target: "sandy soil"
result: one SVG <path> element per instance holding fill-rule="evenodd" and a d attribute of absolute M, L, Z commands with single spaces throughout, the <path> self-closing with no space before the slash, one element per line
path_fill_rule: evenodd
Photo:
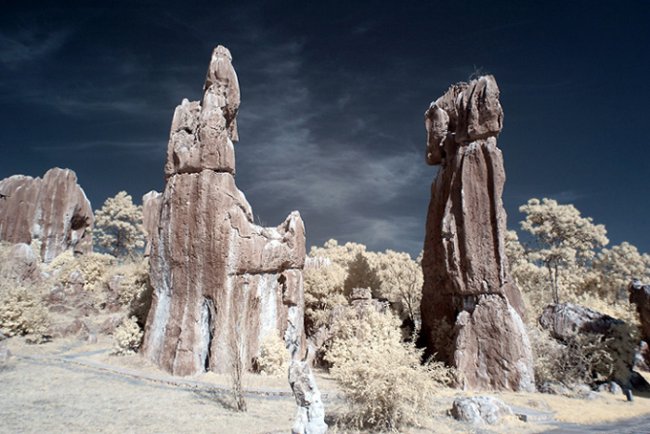
<path fill-rule="evenodd" d="M 42 345 L 26 345 L 21 339 L 11 338 L 7 343 L 14 356 L 8 365 L 0 368 L 0 433 L 28 432 L 76 432 L 177 433 L 194 432 L 237 433 L 266 433 L 289 432 L 295 411 L 295 404 L 285 377 L 247 375 L 244 380 L 247 391 L 248 413 L 237 413 L 232 409 L 227 376 L 210 373 L 184 379 L 170 377 L 136 355 L 123 357 L 110 356 L 110 338 L 101 337 L 97 343 L 88 345 L 74 340 L 60 340 Z M 577 423 L 597 423 L 624 419 L 650 413 L 650 396 L 639 396 L 630 404 L 623 397 L 600 393 L 598 398 L 589 401 L 541 394 L 497 393 L 495 395 L 511 405 L 553 412 L 558 421 Z M 455 397 L 472 394 L 445 388 L 432 402 L 433 417 L 423 428 L 405 431 L 413 433 L 435 432 L 440 433 L 475 432 L 470 426 L 454 421 L 446 413 Z M 317 373 L 318 384 L 323 393 L 329 418 L 334 420 L 344 406 L 333 380 L 323 373 Z M 497 426 L 483 427 L 482 432 L 541 432 L 553 427 L 533 422 L 525 423 L 512 418 Z M 346 432 L 335 428 L 331 432 Z"/>

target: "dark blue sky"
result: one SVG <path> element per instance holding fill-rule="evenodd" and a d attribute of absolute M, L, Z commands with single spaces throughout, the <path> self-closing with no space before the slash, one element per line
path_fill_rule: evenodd
<path fill-rule="evenodd" d="M 237 181 L 264 225 L 278 225 L 291 210 L 299 209 L 306 223 L 309 244 L 319 244 L 329 238 L 366 243 L 373 249 L 399 249 L 416 254 L 421 249 L 430 184 L 437 170 L 424 164 L 423 112 L 448 86 L 477 72 L 495 74 L 500 87 L 506 122 L 499 143 L 504 154 L 508 178 L 504 198 L 512 229 L 522 218 L 516 208 L 530 197 L 548 197 L 576 205 L 585 214 L 606 225 L 612 245 L 626 240 L 650 252 L 648 183 L 650 172 L 648 137 L 650 89 L 650 1 L 554 1 L 284 2 L 121 2 L 3 1 L 0 17 L 0 178 L 19 173 L 38 176 L 54 165 L 74 169 L 94 208 L 122 189 L 138 198 L 148 190 L 163 188 L 163 167 L 172 113 L 182 98 L 199 99 L 212 48 L 221 43 L 231 50 L 242 90 L 237 157 Z"/>

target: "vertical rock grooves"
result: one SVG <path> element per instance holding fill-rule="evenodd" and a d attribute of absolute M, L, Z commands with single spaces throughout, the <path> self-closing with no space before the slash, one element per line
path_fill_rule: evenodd
<path fill-rule="evenodd" d="M 201 102 L 183 101 L 174 111 L 165 169 L 166 185 L 161 197 L 152 193 L 145 203 L 145 224 L 150 242 L 150 276 L 154 291 L 153 301 L 146 327 L 143 348 L 144 354 L 161 367 L 177 375 L 192 375 L 207 369 L 217 372 L 227 372 L 231 355 L 229 345 L 233 330 L 237 330 L 244 345 L 245 360 L 248 367 L 259 352 L 260 343 L 265 334 L 276 333 L 284 337 L 288 350 L 299 356 L 304 340 L 303 316 L 304 308 L 302 272 L 305 256 L 304 226 L 298 212 L 293 211 L 279 227 L 265 228 L 254 224 L 251 207 L 235 183 L 234 143 L 238 138 L 236 117 L 240 101 L 239 87 L 230 52 L 221 45 L 213 51 Z"/>
<path fill-rule="evenodd" d="M 499 90 L 493 76 L 484 76 L 467 83 L 456 84 L 430 106 L 424 116 L 427 130 L 427 164 L 442 165 L 433 184 L 427 220 L 423 260 L 424 286 L 421 306 L 422 322 L 421 344 L 426 347 L 428 355 L 434 353 L 463 372 L 465 387 L 477 389 L 533 390 L 534 384 L 531 349 L 522 319 L 525 313 L 519 289 L 511 282 L 505 251 L 506 216 L 501 199 L 505 178 L 502 154 L 498 148 L 496 138 L 502 129 L 503 113 L 499 101 Z M 453 325 L 452 347 L 436 338 L 436 331 L 443 321 Z"/>
<path fill-rule="evenodd" d="M 19 175 L 15 175 L 0 181 L 0 193 L 3 197 L 0 201 L 0 240 L 16 243 L 30 244 L 32 240 L 39 240 L 41 244 L 41 258 L 46 262 L 50 262 L 62 252 L 71 249 L 76 253 L 88 253 L 92 251 L 92 240 L 91 231 L 94 220 L 91 205 L 83 190 L 77 183 L 76 173 L 68 169 L 53 168 L 47 171 L 42 179 Z"/>

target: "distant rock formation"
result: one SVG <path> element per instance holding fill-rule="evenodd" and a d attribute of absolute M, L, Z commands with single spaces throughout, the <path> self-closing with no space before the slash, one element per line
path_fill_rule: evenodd
<path fill-rule="evenodd" d="M 153 190 L 142 196 L 143 210 L 143 229 L 145 234 L 146 240 L 144 255 L 147 258 L 150 254 L 152 237 L 158 228 L 162 198 L 162 194 Z"/>
<path fill-rule="evenodd" d="M 638 280 L 633 280 L 628 288 L 630 302 L 635 304 L 640 317 L 641 325 L 642 339 L 650 343 L 650 285 L 645 285 Z"/>
<path fill-rule="evenodd" d="M 639 314 L 641 325 L 641 339 L 647 343 L 650 343 L 650 285 L 644 284 L 638 280 L 634 279 L 631 283 L 628 288 L 630 303 L 634 303 Z M 650 366 L 650 351 L 644 351 L 643 355 L 646 364 Z"/>
<path fill-rule="evenodd" d="M 238 139 L 236 117 L 240 100 L 239 87 L 230 52 L 220 45 L 213 52 L 201 102 L 183 101 L 174 113 L 165 168 L 166 186 L 160 201 L 159 221 L 145 216 L 147 231 L 153 230 L 150 252 L 150 278 L 155 293 L 146 326 L 143 347 L 144 354 L 162 368 L 176 375 L 190 375 L 204 371 L 227 372 L 230 365 L 229 337 L 240 332 L 244 344 L 245 362 L 248 366 L 259 353 L 260 343 L 267 334 L 276 333 L 282 336 L 291 354 L 298 358 L 304 343 L 304 310 L 302 270 L 305 259 L 305 236 L 303 223 L 298 212 L 292 212 L 282 224 L 274 229 L 255 226 L 250 205 L 235 183 L 234 141 Z"/>
<path fill-rule="evenodd" d="M 523 321 L 524 307 L 519 290 L 510 278 L 505 250 L 506 216 L 502 203 L 502 194 L 505 177 L 502 154 L 497 145 L 496 138 L 502 129 L 503 113 L 499 100 L 499 90 L 494 77 L 487 75 L 467 83 L 455 84 L 441 97 L 431 104 L 425 115 L 427 135 L 427 164 L 442 165 L 432 186 L 422 264 L 424 277 L 423 294 L 421 305 L 422 327 L 420 341 L 427 349 L 428 354 L 437 353 L 439 357 L 460 370 L 465 376 L 464 388 L 481 389 L 534 390 L 534 376 L 531 348 Z M 436 331 L 446 323 L 454 328 L 451 345 L 436 338 Z"/>
<path fill-rule="evenodd" d="M 40 252 L 43 262 L 49 262 L 66 250 L 71 249 L 76 253 L 88 253 L 92 251 L 92 240 L 91 231 L 94 220 L 91 205 L 83 190 L 77 183 L 76 173 L 68 169 L 53 168 L 46 172 L 42 179 L 21 175 L 15 175 L 0 181 L 0 239 L 8 242 L 29 244 L 34 240 L 40 241 Z"/>

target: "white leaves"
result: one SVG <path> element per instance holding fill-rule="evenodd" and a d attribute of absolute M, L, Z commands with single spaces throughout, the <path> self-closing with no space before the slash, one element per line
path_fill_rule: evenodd
<path fill-rule="evenodd" d="M 142 207 L 133 204 L 131 196 L 122 191 L 112 198 L 108 198 L 101 209 L 95 212 L 95 224 L 93 233 L 95 238 L 95 242 L 109 253 L 117 257 L 130 255 L 134 254 L 136 250 L 144 247 L 145 240 L 142 219 Z"/>

